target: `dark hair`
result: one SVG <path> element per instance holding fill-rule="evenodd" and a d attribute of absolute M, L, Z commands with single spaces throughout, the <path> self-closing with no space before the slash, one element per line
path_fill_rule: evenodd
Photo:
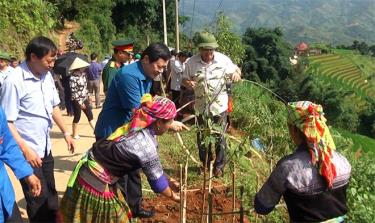
<path fill-rule="evenodd" d="M 18 61 L 17 58 L 13 57 L 11 57 L 10 60 L 11 63 L 15 61 L 19 62 Z"/>
<path fill-rule="evenodd" d="M 176 56 L 177 55 L 177 51 L 174 49 L 170 51 L 170 52 L 172 56 Z"/>
<path fill-rule="evenodd" d="M 181 51 L 180 53 L 179 51 L 178 57 L 188 57 L 188 53 L 185 51 Z"/>
<path fill-rule="evenodd" d="M 149 62 L 152 63 L 156 61 L 161 58 L 162 59 L 167 61 L 168 60 L 171 58 L 171 54 L 168 48 L 165 44 L 161 43 L 152 43 L 143 51 L 141 59 L 142 59 L 147 55 L 149 58 Z"/>
<path fill-rule="evenodd" d="M 34 54 L 40 59 L 47 55 L 50 51 L 52 54 L 56 54 L 57 52 L 57 48 L 53 41 L 50 39 L 46 37 L 42 36 L 38 36 L 34 38 L 28 43 L 28 44 L 25 51 L 26 60 L 29 61 L 30 61 L 31 57 L 31 54 Z"/>
<path fill-rule="evenodd" d="M 97 54 L 96 53 L 92 53 L 90 56 L 91 61 L 92 60 L 95 60 L 97 58 Z"/>

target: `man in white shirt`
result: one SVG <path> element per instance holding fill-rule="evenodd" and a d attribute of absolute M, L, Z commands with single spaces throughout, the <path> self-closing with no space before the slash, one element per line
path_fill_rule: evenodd
<path fill-rule="evenodd" d="M 10 73 L 15 69 L 10 66 L 9 67 L 10 57 L 7 53 L 1 52 L 0 53 L 0 89 L 5 79 L 8 75 Z"/>
<path fill-rule="evenodd" d="M 176 108 L 179 108 L 180 91 L 181 89 L 182 77 L 185 66 L 185 62 L 187 58 L 187 53 L 182 51 L 178 54 L 178 58 L 174 61 L 170 61 L 171 65 L 171 79 L 170 88 L 172 97 L 172 101 L 176 104 Z"/>
<path fill-rule="evenodd" d="M 240 75 L 236 72 L 236 65 L 234 65 L 230 58 L 214 50 L 219 47 L 213 34 L 206 32 L 200 32 L 197 36 L 196 41 L 200 53 L 192 57 L 186 62 L 185 69 L 183 76 L 183 83 L 186 88 L 194 89 L 195 97 L 195 110 L 198 115 L 198 124 L 199 129 L 205 128 L 204 123 L 204 119 L 211 118 L 214 123 L 218 124 L 223 128 L 222 131 L 225 132 L 227 121 L 228 97 L 226 86 L 227 81 L 237 82 L 241 79 Z M 226 142 L 223 134 L 218 134 L 216 138 L 216 157 L 214 163 L 214 168 L 213 172 L 216 177 L 222 176 L 225 163 L 225 156 Z M 213 156 L 208 145 L 205 145 L 203 131 L 198 131 L 197 138 L 198 143 L 200 160 L 208 165 L 211 160 L 213 160 Z M 206 149 L 208 153 L 208 159 L 206 163 Z"/>

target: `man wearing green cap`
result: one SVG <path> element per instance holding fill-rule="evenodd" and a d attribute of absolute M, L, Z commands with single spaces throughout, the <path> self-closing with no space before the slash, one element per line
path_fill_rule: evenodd
<path fill-rule="evenodd" d="M 113 41 L 112 44 L 114 48 L 114 53 L 112 57 L 103 69 L 102 78 L 104 90 L 104 93 L 106 93 L 111 83 L 113 78 L 117 72 L 129 59 L 133 51 L 133 45 L 134 41 L 129 39 L 130 40 L 125 40 L 121 39 L 119 40 Z"/>
<path fill-rule="evenodd" d="M 13 68 L 9 66 L 10 58 L 10 57 L 7 53 L 1 52 L 0 53 L 0 88 L 3 84 L 4 80 L 8 75 L 10 73 L 14 70 Z"/>
<path fill-rule="evenodd" d="M 218 46 L 217 42 L 213 34 L 206 32 L 199 32 L 194 38 L 200 53 L 192 57 L 187 61 L 183 77 L 183 84 L 189 89 L 193 89 L 195 96 L 195 109 L 198 114 L 198 125 L 203 126 L 203 117 L 210 117 L 216 123 L 222 126 L 224 133 L 227 125 L 228 95 L 226 87 L 226 81 L 233 81 L 235 82 L 241 79 L 240 75 L 236 71 L 236 65 L 225 55 L 215 51 Z M 220 177 L 223 173 L 225 162 L 225 152 L 226 144 L 223 133 L 217 136 L 216 143 L 216 157 L 214 163 L 214 168 L 213 172 L 216 177 Z M 203 135 L 198 131 L 197 137 L 200 159 L 205 165 L 206 161 L 206 150 L 208 153 L 207 163 L 214 159 L 211 152 L 204 143 Z"/>

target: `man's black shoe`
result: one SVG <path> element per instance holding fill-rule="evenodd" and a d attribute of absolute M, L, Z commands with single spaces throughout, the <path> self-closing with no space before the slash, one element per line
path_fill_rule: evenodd
<path fill-rule="evenodd" d="M 136 213 L 132 216 L 139 218 L 150 218 L 154 216 L 155 214 L 156 213 L 152 210 L 148 211 L 141 208 L 140 208 L 137 213 Z"/>

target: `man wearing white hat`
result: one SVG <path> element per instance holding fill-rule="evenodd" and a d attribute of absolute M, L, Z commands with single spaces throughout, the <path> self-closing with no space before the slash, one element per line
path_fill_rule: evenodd
<path fill-rule="evenodd" d="M 54 170 L 54 159 L 51 152 L 51 142 L 49 133 L 52 127 L 52 119 L 63 133 L 68 147 L 68 151 L 74 152 L 74 141 L 64 125 L 59 107 L 60 100 L 50 71 L 54 65 L 57 49 L 55 44 L 49 39 L 43 36 L 39 36 L 31 40 L 27 46 L 25 51 L 26 61 L 19 65 L 6 79 L 1 90 L 0 102 L 6 114 L 9 128 L 15 140 L 19 146 L 25 158 L 31 164 L 34 174 L 41 180 L 41 193 L 39 197 L 33 197 L 31 192 L 26 182 L 21 180 L 22 187 L 27 204 L 27 211 L 30 222 L 56 222 L 56 212 L 58 208 L 58 195 L 55 187 Z"/>

